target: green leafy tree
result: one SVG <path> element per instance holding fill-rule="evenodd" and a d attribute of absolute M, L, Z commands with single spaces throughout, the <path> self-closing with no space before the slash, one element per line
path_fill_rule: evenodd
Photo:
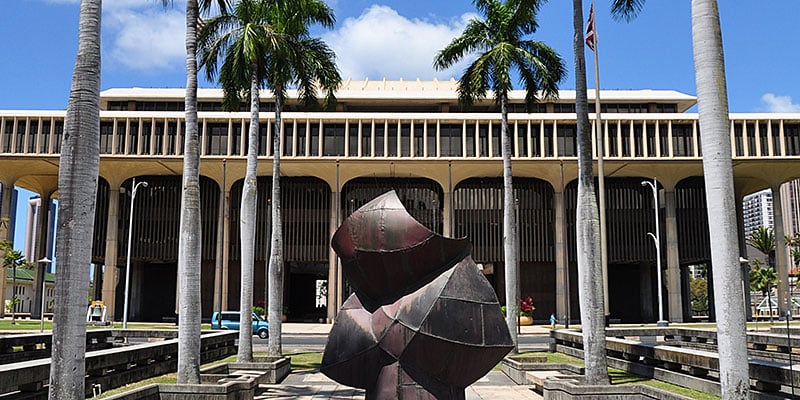
<path fill-rule="evenodd" d="M 750 286 L 751 290 L 757 290 L 767 297 L 769 310 L 769 319 L 772 323 L 772 314 L 771 289 L 778 281 L 778 277 L 774 269 L 770 267 L 764 267 L 760 259 L 754 259 L 752 262 L 753 266 L 750 272 Z"/>
<path fill-rule="evenodd" d="M 511 164 L 512 144 L 509 136 L 508 117 L 509 92 L 513 90 L 512 73 L 516 72 L 526 93 L 525 102 L 530 110 L 541 95 L 547 98 L 555 98 L 558 94 L 558 84 L 566 74 L 562 58 L 551 48 L 543 43 L 528 38 L 539 28 L 536 17 L 543 0 L 474 0 L 474 5 L 484 18 L 470 21 L 460 36 L 456 38 L 435 56 L 434 64 L 437 69 L 447 69 L 464 59 L 476 54 L 477 58 L 468 66 L 459 81 L 457 90 L 461 107 L 468 107 L 491 92 L 501 111 L 501 142 L 503 162 L 503 229 L 506 299 L 507 311 L 506 320 L 516 347 L 516 328 L 520 301 L 518 277 L 519 269 L 516 251 L 517 227 L 514 218 L 514 201 Z"/>
<path fill-rule="evenodd" d="M 716 315 L 725 315 L 726 323 L 718 325 L 721 395 L 726 400 L 749 398 L 748 364 L 740 362 L 747 357 L 745 313 L 740 300 L 744 294 L 740 284 L 741 278 L 732 164 L 731 147 L 729 133 L 730 126 L 722 34 L 717 0 L 691 0 L 692 41 L 698 104 L 698 112 L 702 146 L 703 163 L 710 236 L 715 239 L 711 241 L 711 257 L 715 272 L 714 286 Z M 646 0 L 612 0 L 612 12 L 617 18 L 629 20 L 635 17 L 641 10 Z"/>
<path fill-rule="evenodd" d="M 707 280 L 704 278 L 692 278 L 690 282 L 690 286 L 691 304 L 693 315 L 708 315 L 709 306 L 708 299 L 708 289 Z"/>

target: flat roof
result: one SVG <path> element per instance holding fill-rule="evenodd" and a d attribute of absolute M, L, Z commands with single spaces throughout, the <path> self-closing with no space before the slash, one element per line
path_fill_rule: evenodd
<path fill-rule="evenodd" d="M 336 93 L 337 99 L 342 102 L 364 100 L 401 100 L 447 102 L 455 102 L 458 97 L 456 80 L 432 80 L 428 81 L 416 80 L 353 80 L 349 79 L 344 81 Z M 601 98 L 604 103 L 613 102 L 636 103 L 674 103 L 678 105 L 678 111 L 683 112 L 696 104 L 696 97 L 673 90 L 638 89 L 640 90 L 601 90 Z M 180 101 L 184 99 L 185 88 L 112 88 L 101 92 L 102 102 L 115 101 L 144 101 L 167 100 Z M 219 101 L 224 94 L 220 88 L 198 88 L 198 101 Z M 559 103 L 574 103 L 576 95 L 576 90 L 560 90 L 558 99 L 553 102 Z M 524 100 L 525 90 L 513 90 L 510 94 L 510 100 Z M 261 90 L 261 98 L 268 99 L 274 96 L 270 90 Z M 594 101 L 596 91 L 591 88 L 588 92 L 588 101 Z M 296 90 L 289 90 L 289 99 L 296 97 Z"/>

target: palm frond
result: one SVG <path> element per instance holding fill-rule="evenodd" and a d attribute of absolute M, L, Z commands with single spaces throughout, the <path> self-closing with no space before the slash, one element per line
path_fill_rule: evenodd
<path fill-rule="evenodd" d="M 643 8 L 645 0 L 612 0 L 612 6 L 611 11 L 612 17 L 616 20 L 622 20 L 629 22 L 637 17 Z"/>
<path fill-rule="evenodd" d="M 465 28 L 464 33 L 455 39 L 443 49 L 438 52 L 434 59 L 434 66 L 439 70 L 443 70 L 449 68 L 469 54 L 489 48 L 488 39 L 490 32 L 490 28 L 484 20 L 472 19 Z"/>

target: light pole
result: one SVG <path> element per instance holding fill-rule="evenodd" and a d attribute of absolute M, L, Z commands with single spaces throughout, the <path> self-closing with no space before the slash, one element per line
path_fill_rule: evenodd
<path fill-rule="evenodd" d="M 46 271 L 47 265 L 51 263 L 52 261 L 46 257 L 45 257 L 37 261 L 37 263 L 42 264 L 42 269 L 44 270 L 44 274 L 42 276 L 42 285 L 41 289 L 42 296 L 40 314 L 40 332 L 44 332 L 44 318 L 45 320 L 44 314 L 46 299 Z"/>
<path fill-rule="evenodd" d="M 134 210 L 134 203 L 136 194 L 139 186 L 147 187 L 148 183 L 145 181 L 139 182 L 137 185 L 135 178 L 133 178 L 132 187 L 130 212 L 128 232 L 127 253 L 124 298 L 123 325 L 123 329 L 127 329 L 129 297 L 131 258 L 131 251 L 132 229 Z"/>
<path fill-rule="evenodd" d="M 648 232 L 647 234 L 653 239 L 656 250 L 656 268 L 658 292 L 658 313 L 659 311 L 657 326 L 668 326 L 669 322 L 663 319 L 663 301 L 661 271 L 660 232 L 659 215 L 658 192 L 657 182 L 655 177 L 652 182 L 648 181 L 642 181 L 641 186 L 649 186 L 652 190 L 654 202 L 655 234 Z"/>

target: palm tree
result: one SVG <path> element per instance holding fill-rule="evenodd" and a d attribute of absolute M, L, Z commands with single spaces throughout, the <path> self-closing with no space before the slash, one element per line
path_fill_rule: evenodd
<path fill-rule="evenodd" d="M 763 226 L 759 226 L 758 228 L 752 231 L 750 236 L 747 240 L 749 245 L 763 254 L 768 264 L 769 264 L 770 254 L 775 251 L 775 235 L 773 230 Z"/>
<path fill-rule="evenodd" d="M 753 267 L 750 272 L 750 286 L 751 290 L 757 290 L 767 297 L 769 310 L 769 319 L 772 323 L 772 315 L 771 288 L 778 281 L 778 277 L 774 269 L 770 267 L 764 267 L 760 259 L 752 260 Z"/>
<path fill-rule="evenodd" d="M 201 31 L 199 41 L 201 66 L 205 66 L 206 75 L 209 80 L 215 80 L 219 70 L 219 79 L 224 91 L 224 105 L 231 111 L 238 109 L 244 93 L 248 93 L 250 100 L 250 125 L 249 129 L 246 173 L 242 193 L 240 226 L 242 263 L 241 268 L 240 320 L 239 340 L 237 362 L 252 362 L 252 331 L 244 328 L 251 325 L 251 315 L 253 292 L 253 281 L 257 195 L 257 162 L 259 143 L 259 89 L 263 80 L 264 65 L 270 50 L 270 46 L 276 35 L 271 25 L 268 2 L 257 0 L 240 0 L 230 14 L 224 15 L 209 20 Z"/>
<path fill-rule="evenodd" d="M 605 306 L 603 276 L 601 260 L 599 214 L 593 176 L 592 139 L 590 123 L 588 117 L 588 96 L 583 34 L 584 24 L 582 0 L 573 0 L 573 42 L 576 88 L 576 111 L 578 143 L 578 167 L 579 171 L 576 224 L 579 296 L 582 331 L 584 346 L 585 378 L 589 384 L 608 384 L 605 345 Z"/>
<path fill-rule="evenodd" d="M 16 324 L 15 319 L 15 309 L 18 302 L 18 297 L 16 294 L 16 272 L 18 268 L 24 265 L 26 261 L 22 252 L 14 249 L 10 240 L 2 240 L 0 243 L 0 250 L 3 254 L 1 259 L 2 265 L 2 269 L 7 272 L 10 267 L 12 271 L 12 289 L 11 308 L 12 318 L 11 325 Z"/>
<path fill-rule="evenodd" d="M 56 240 L 56 257 L 59 263 L 59 272 L 56 277 L 55 294 L 56 299 L 53 322 L 51 361 L 49 383 L 49 399 L 75 399 L 84 398 L 85 356 L 85 327 L 86 293 L 88 288 L 95 209 L 99 167 L 100 51 L 101 0 L 82 0 L 80 5 L 78 47 L 64 125 L 63 141 L 59 167 L 59 197 L 58 234 Z"/>
<path fill-rule="evenodd" d="M 719 343 L 721 392 L 723 399 L 749 399 L 748 365 L 739 361 L 747 358 L 745 315 L 744 307 L 738 302 L 743 298 L 742 275 L 739 263 L 739 252 L 729 130 L 729 117 L 723 48 L 718 5 L 716 0 L 692 0 L 692 37 L 704 171 L 713 267 L 715 271 L 714 288 L 716 313 L 726 317 L 717 324 Z M 645 0 L 613 0 L 612 13 L 619 18 L 631 20 L 641 9 Z"/>
<path fill-rule="evenodd" d="M 201 228 L 199 164 L 200 158 L 197 113 L 197 23 L 201 11 L 206 12 L 215 4 L 222 14 L 226 13 L 230 4 L 230 0 L 186 0 L 186 69 L 185 116 L 183 181 L 180 223 L 180 236 L 178 260 L 178 294 L 177 304 L 179 328 L 177 383 L 200 384 L 200 339 L 201 309 L 196 305 L 201 304 L 200 294 L 201 286 L 200 274 L 201 266 Z M 172 0 L 160 0 L 165 8 Z"/>
<path fill-rule="evenodd" d="M 273 138 L 272 215 L 270 254 L 268 272 L 268 321 L 270 329 L 268 348 L 268 357 L 278 357 L 282 355 L 281 342 L 281 322 L 283 295 L 283 278 L 284 274 L 280 180 L 280 144 L 283 133 L 283 125 L 281 121 L 281 111 L 286 98 L 288 88 L 295 87 L 301 104 L 306 107 L 318 106 L 317 94 L 318 88 L 325 92 L 324 107 L 331 107 L 335 102 L 334 92 L 342 80 L 335 63 L 335 54 L 321 39 L 310 36 L 309 30 L 310 24 L 318 24 L 325 28 L 333 28 L 335 21 L 333 10 L 321 0 L 269 0 L 266 11 L 268 16 L 266 20 L 272 27 L 272 41 L 263 68 L 263 83 L 275 95 L 275 126 Z"/>
<path fill-rule="evenodd" d="M 478 100 L 486 97 L 487 91 L 491 90 L 501 112 L 501 140 L 504 184 L 503 199 L 504 208 L 503 225 L 504 254 L 506 282 L 506 320 L 516 347 L 516 326 L 519 313 L 519 293 L 518 264 L 516 250 L 517 235 L 514 217 L 514 198 L 512 185 L 511 142 L 509 137 L 508 116 L 509 91 L 513 90 L 512 72 L 517 72 L 526 92 L 525 103 L 530 110 L 540 93 L 547 98 L 553 98 L 558 96 L 558 84 L 566 74 L 562 59 L 554 50 L 543 43 L 526 38 L 537 31 L 536 15 L 543 1 L 537 0 L 474 0 L 474 5 L 485 18 L 471 20 L 460 37 L 456 38 L 435 56 L 434 65 L 439 70 L 446 69 L 477 52 L 477 57 L 466 69 L 458 83 L 459 102 L 464 107 L 468 107 Z"/>

